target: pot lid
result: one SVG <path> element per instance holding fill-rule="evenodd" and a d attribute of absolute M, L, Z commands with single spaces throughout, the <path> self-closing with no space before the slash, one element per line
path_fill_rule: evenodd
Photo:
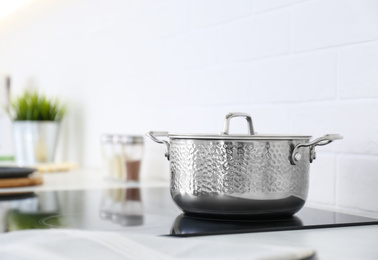
<path fill-rule="evenodd" d="M 161 144 L 165 144 L 166 148 L 165 156 L 170 160 L 170 144 L 167 140 L 156 138 L 159 137 L 169 137 L 170 140 L 175 139 L 180 140 L 184 139 L 195 140 L 219 140 L 223 141 L 232 140 L 242 141 L 263 140 L 269 141 L 276 140 L 282 140 L 291 141 L 295 140 L 300 142 L 296 144 L 291 154 L 290 161 L 292 165 L 295 165 L 297 161 L 301 160 L 301 154 L 295 151 L 302 147 L 310 147 L 310 162 L 316 158 L 315 146 L 320 146 L 328 144 L 335 140 L 344 139 L 340 134 L 328 134 L 322 137 L 320 137 L 312 141 L 308 141 L 312 136 L 304 135 L 271 135 L 255 134 L 253 127 L 252 120 L 249 114 L 243 113 L 230 113 L 226 115 L 226 116 L 221 134 L 170 134 L 167 132 L 161 132 L 151 131 L 145 135 L 149 136 L 154 141 Z M 248 135 L 229 135 L 229 129 L 230 119 L 234 117 L 244 117 L 248 123 Z"/>
<path fill-rule="evenodd" d="M 274 134 L 276 135 L 264 134 L 257 134 L 254 130 L 252 120 L 250 115 L 245 113 L 228 113 L 225 118 L 222 131 L 220 134 L 172 134 L 165 132 L 155 132 L 155 135 L 166 136 L 172 139 L 193 139 L 224 140 L 278 140 L 309 139 L 312 137 L 308 135 L 282 135 Z M 234 134 L 229 134 L 229 130 L 230 120 L 235 117 L 243 117 L 247 120 L 248 126 L 248 135 Z"/>
<path fill-rule="evenodd" d="M 166 133 L 168 134 L 162 136 L 167 136 L 172 139 L 197 139 L 206 140 L 204 139 L 211 140 L 285 140 L 302 139 L 300 140 L 306 139 L 306 140 L 311 138 L 311 136 L 299 135 L 270 135 L 266 134 L 244 135 L 238 135 L 206 134 L 170 134 Z"/>

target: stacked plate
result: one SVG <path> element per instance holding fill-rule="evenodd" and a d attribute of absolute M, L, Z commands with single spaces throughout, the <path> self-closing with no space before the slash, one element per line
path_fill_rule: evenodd
<path fill-rule="evenodd" d="M 3 166 L 1 167 L 0 168 L 0 188 L 15 187 L 38 185 L 39 185 L 43 183 L 42 177 L 34 175 L 33 173 L 37 171 L 37 170 L 33 168 L 19 167 L 13 167 Z"/>

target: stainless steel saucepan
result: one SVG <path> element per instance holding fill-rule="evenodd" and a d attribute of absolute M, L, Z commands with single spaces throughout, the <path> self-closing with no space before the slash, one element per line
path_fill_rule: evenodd
<path fill-rule="evenodd" d="M 309 186 L 309 173 L 310 163 L 316 158 L 315 147 L 328 144 L 343 137 L 337 134 L 329 134 L 311 141 L 311 136 L 293 135 L 263 135 L 254 133 L 251 116 L 244 113 L 228 113 L 225 118 L 222 132 L 218 134 L 170 134 L 166 132 L 156 132 L 152 131 L 147 134 L 153 141 L 166 145 L 166 156 L 170 162 L 171 179 L 170 188 L 172 197 L 177 206 L 187 213 L 230 217 L 275 217 L 292 215 L 299 211 L 303 206 L 307 197 Z M 247 120 L 249 135 L 235 135 L 229 134 L 230 120 L 235 117 L 243 117 Z M 165 137 L 168 141 L 158 137 Z"/>

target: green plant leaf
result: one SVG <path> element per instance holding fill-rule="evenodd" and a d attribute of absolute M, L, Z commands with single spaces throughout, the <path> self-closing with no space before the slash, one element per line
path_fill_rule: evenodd
<path fill-rule="evenodd" d="M 57 121 L 62 119 L 65 114 L 66 110 L 65 106 L 61 104 L 57 98 L 53 99 L 48 98 L 44 95 L 41 94 L 36 91 L 32 92 L 25 91 L 19 96 L 14 99 L 11 103 L 10 109 L 7 110 L 8 114 L 13 120 L 17 120 L 48 121 Z"/>

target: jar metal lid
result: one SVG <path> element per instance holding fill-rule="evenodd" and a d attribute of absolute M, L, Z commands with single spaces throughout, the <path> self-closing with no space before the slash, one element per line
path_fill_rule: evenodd
<path fill-rule="evenodd" d="M 144 144 L 144 140 L 143 136 L 135 135 L 119 135 L 118 138 L 118 142 L 122 143 L 123 144 Z"/>
<path fill-rule="evenodd" d="M 113 134 L 102 134 L 101 137 L 101 142 L 104 143 L 112 143 L 113 141 Z"/>

